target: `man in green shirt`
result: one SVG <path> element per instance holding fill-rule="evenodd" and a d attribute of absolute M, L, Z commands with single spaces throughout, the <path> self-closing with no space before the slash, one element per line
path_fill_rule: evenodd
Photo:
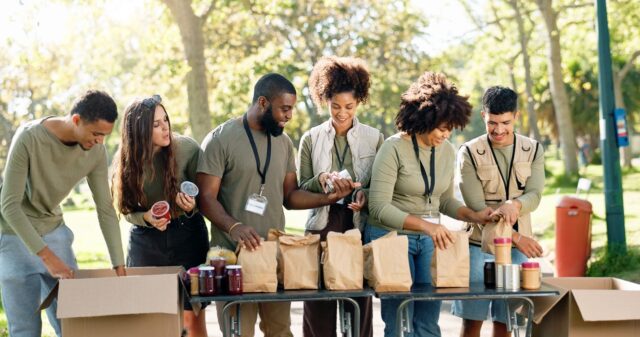
<path fill-rule="evenodd" d="M 108 94 L 98 91 L 88 91 L 75 102 L 69 115 L 64 117 L 48 117 L 26 123 L 18 130 L 13 138 L 4 173 L 4 182 L 0 187 L 0 282 L 3 304 L 7 314 L 10 337 L 35 337 L 41 335 L 41 319 L 38 309 L 42 296 L 47 294 L 60 278 L 73 278 L 73 272 L 77 265 L 72 249 L 73 234 L 64 223 L 60 203 L 80 180 L 86 177 L 96 205 L 100 226 L 108 248 L 112 263 L 118 275 L 124 275 L 124 258 L 118 220 L 112 204 L 107 175 L 107 154 L 103 142 L 105 137 L 110 134 L 117 116 L 117 106 Z M 55 315 L 56 307 L 55 301 L 46 311 L 57 335 L 61 336 L 60 324 Z"/>
<path fill-rule="evenodd" d="M 519 264 L 529 258 L 542 256 L 542 249 L 533 237 L 530 213 L 538 207 L 544 185 L 544 152 L 542 146 L 535 140 L 515 133 L 514 128 L 518 117 L 517 104 L 517 94 L 509 88 L 495 86 L 488 89 L 483 96 L 481 111 L 487 133 L 465 143 L 458 151 L 459 186 L 465 203 L 473 210 L 493 210 L 492 215 L 500 215 L 514 228 L 513 236 L 512 263 Z M 493 336 L 511 336 L 506 327 L 506 310 L 504 301 L 455 301 L 452 311 L 456 315 L 463 318 L 462 337 L 479 337 L 483 322 L 490 312 L 493 323 Z M 482 282 L 484 259 L 493 259 L 493 256 L 482 252 L 480 248 L 483 226 L 479 224 L 473 224 L 473 233 L 470 239 L 470 282 Z"/>
<path fill-rule="evenodd" d="M 232 249 L 239 244 L 250 250 L 259 249 L 261 238 L 266 238 L 269 228 L 284 230 L 285 223 L 283 206 L 289 209 L 307 209 L 331 204 L 350 194 L 356 185 L 349 180 L 334 180 L 335 192 L 328 194 L 312 193 L 298 189 L 293 145 L 289 137 L 283 133 L 285 124 L 291 119 L 296 101 L 296 91 L 290 81 L 278 74 L 266 74 L 255 84 L 252 107 L 241 117 L 232 119 L 219 126 L 205 137 L 202 145 L 204 153 L 198 166 L 197 183 L 201 192 L 199 202 L 200 210 L 212 223 L 212 243 Z M 244 336 L 253 336 L 257 313 L 261 318 L 260 327 L 266 337 L 279 337 L 292 336 L 290 329 L 290 302 L 276 302 L 274 303 L 243 304 L 241 312 L 241 328 Z M 223 319 L 221 315 L 223 303 L 217 303 L 219 322 Z"/>

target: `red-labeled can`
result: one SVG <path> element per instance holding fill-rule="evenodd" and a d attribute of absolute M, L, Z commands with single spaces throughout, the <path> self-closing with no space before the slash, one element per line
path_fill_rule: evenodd
<path fill-rule="evenodd" d="M 243 290 L 242 265 L 226 265 L 226 269 L 228 281 L 228 293 L 232 295 L 242 294 Z"/>

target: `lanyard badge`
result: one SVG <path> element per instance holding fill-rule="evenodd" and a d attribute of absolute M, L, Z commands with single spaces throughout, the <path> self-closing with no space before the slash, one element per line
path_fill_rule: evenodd
<path fill-rule="evenodd" d="M 244 128 L 251 145 L 256 163 L 257 171 L 261 178 L 261 183 L 259 193 L 252 193 L 247 200 L 245 207 L 245 210 L 252 213 L 260 215 L 264 215 L 268 202 L 267 198 L 263 195 L 265 186 L 267 172 L 269 167 L 271 156 L 271 135 L 267 134 L 268 139 L 267 142 L 267 153 L 264 168 L 260 170 L 260 159 L 258 153 L 256 144 L 248 124 L 247 116 L 246 113 L 243 117 L 243 122 Z"/>

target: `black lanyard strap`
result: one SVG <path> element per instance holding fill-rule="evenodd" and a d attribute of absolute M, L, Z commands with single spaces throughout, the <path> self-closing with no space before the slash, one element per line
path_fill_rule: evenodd
<path fill-rule="evenodd" d="M 255 158 L 257 171 L 261 178 L 261 192 L 264 185 L 265 185 L 266 177 L 270 162 L 271 156 L 271 135 L 267 133 L 267 151 L 265 163 L 263 171 L 260 170 L 260 159 L 258 153 L 257 147 L 250 129 L 246 113 L 243 117 L 243 122 L 244 128 L 251 145 L 253 152 Z"/>
<path fill-rule="evenodd" d="M 516 142 L 516 138 L 514 133 L 513 149 L 511 159 L 509 164 L 507 168 L 508 173 L 506 181 L 504 175 L 498 164 L 497 158 L 494 151 L 491 141 L 488 135 L 487 136 L 488 143 L 495 162 L 497 168 L 505 186 L 506 200 L 509 200 L 509 191 L 511 176 L 513 169 L 513 164 L 515 156 Z"/>
<path fill-rule="evenodd" d="M 417 138 L 415 134 L 411 135 L 415 155 L 418 162 L 420 166 L 421 172 L 425 186 L 425 191 L 423 195 L 427 196 L 429 204 L 431 203 L 431 196 L 433 192 L 435 185 L 435 147 L 431 146 L 430 162 L 430 166 L 431 184 L 429 184 L 429 180 L 426 173 L 425 169 L 419 156 L 419 149 L 417 141 Z"/>
<path fill-rule="evenodd" d="M 340 156 L 335 138 L 334 139 L 334 147 L 336 155 L 338 162 L 338 170 L 340 171 L 342 170 L 344 166 L 344 162 L 346 158 L 347 150 L 349 149 L 349 145 L 348 142 L 347 142 L 342 154 L 342 156 Z"/>

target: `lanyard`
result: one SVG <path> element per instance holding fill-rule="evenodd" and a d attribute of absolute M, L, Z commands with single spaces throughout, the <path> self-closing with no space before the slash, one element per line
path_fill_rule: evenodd
<path fill-rule="evenodd" d="M 348 148 L 349 150 L 349 146 L 348 142 L 347 142 L 342 154 L 342 157 L 340 156 L 335 138 L 334 139 L 334 147 L 336 155 L 338 162 L 338 170 L 340 171 L 343 169 L 344 163 L 346 156 Z"/>
<path fill-rule="evenodd" d="M 266 179 L 266 175 L 269 167 L 271 156 L 271 135 L 267 133 L 267 151 L 265 163 L 263 171 L 260 170 L 260 159 L 258 154 L 257 147 L 250 129 L 246 113 L 243 117 L 243 122 L 244 128 L 251 145 L 255 159 L 256 163 L 257 171 L 261 178 L 261 184 L 260 195 L 262 195 Z"/>
<path fill-rule="evenodd" d="M 420 166 L 421 172 L 425 186 L 425 192 L 423 195 L 427 196 L 429 204 L 431 204 L 431 196 L 433 192 L 435 185 L 435 156 L 434 147 L 431 147 L 430 162 L 430 166 L 431 184 L 430 184 L 424 167 L 420 159 L 419 154 L 419 149 L 416 137 L 414 133 L 411 137 L 416 158 Z"/>
<path fill-rule="evenodd" d="M 506 200 L 509 200 L 509 189 L 513 165 L 515 155 L 516 143 L 516 139 L 514 134 L 513 149 L 511 159 L 509 164 L 507 168 L 508 174 L 506 181 L 502 171 L 501 170 L 497 160 L 491 141 L 487 135 L 488 143 L 490 147 L 496 166 L 503 181 L 505 188 L 506 196 Z"/>

